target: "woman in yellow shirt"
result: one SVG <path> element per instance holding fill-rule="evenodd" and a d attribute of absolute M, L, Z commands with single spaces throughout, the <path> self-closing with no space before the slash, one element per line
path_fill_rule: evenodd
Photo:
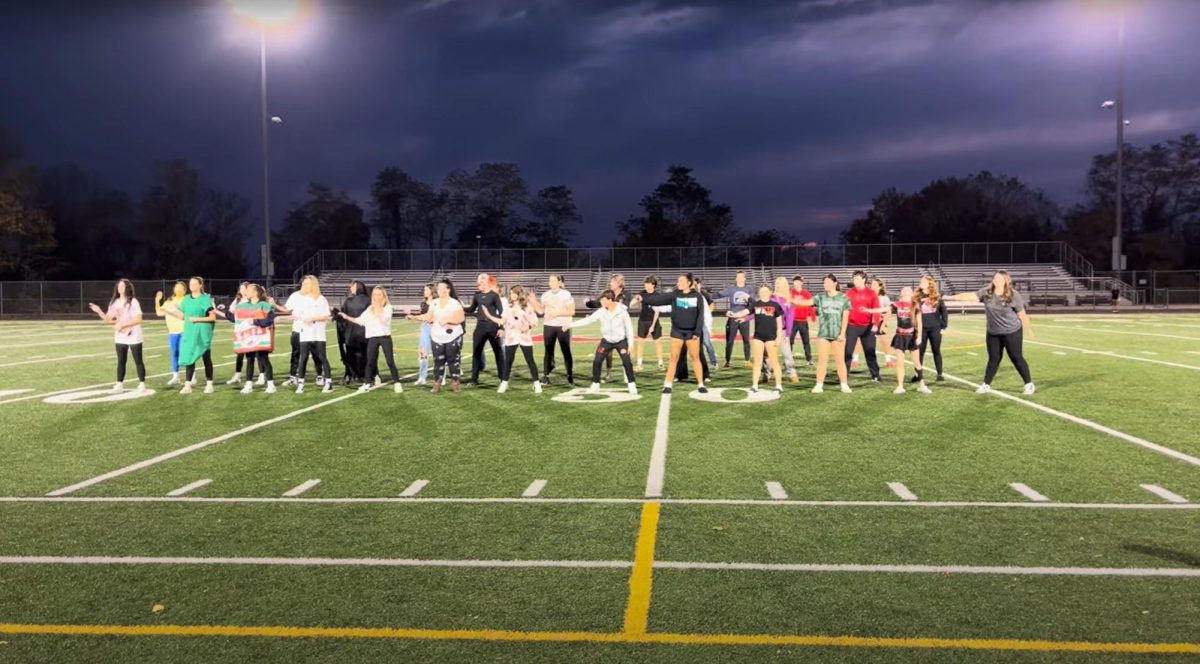
<path fill-rule="evenodd" d="M 171 386 L 179 385 L 179 363 L 180 345 L 184 324 L 183 317 L 179 306 L 185 296 L 187 288 L 183 281 L 176 281 L 171 298 L 164 303 L 162 290 L 157 292 L 155 298 L 155 314 L 165 319 L 168 329 L 172 377 L 167 385 Z"/>

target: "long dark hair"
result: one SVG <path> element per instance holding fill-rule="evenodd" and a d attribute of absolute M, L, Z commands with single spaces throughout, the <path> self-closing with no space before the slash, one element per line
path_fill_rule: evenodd
<path fill-rule="evenodd" d="M 436 284 L 443 284 L 447 285 L 449 292 L 449 296 L 453 299 L 457 299 L 457 294 L 453 282 L 448 278 L 442 278 Z M 436 290 L 435 293 L 436 296 Z"/>
<path fill-rule="evenodd" d="M 125 284 L 125 303 L 127 304 L 135 299 L 134 287 L 132 283 L 129 279 L 121 278 L 114 286 L 113 294 L 110 300 L 110 306 L 121 298 L 119 290 L 120 284 Z"/>

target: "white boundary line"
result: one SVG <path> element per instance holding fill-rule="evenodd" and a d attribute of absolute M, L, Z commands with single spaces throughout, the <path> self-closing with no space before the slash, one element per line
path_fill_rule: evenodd
<path fill-rule="evenodd" d="M 130 473 L 176 458 L 183 455 L 221 443 L 239 436 L 345 400 L 357 396 L 360 392 L 354 391 L 343 396 L 337 397 L 263 421 L 248 426 L 229 433 L 157 456 L 83 481 L 51 492 L 46 496 L 51 497 L 62 496 L 100 483 Z"/>
<path fill-rule="evenodd" d="M 993 389 L 989 394 L 1009 400 L 1094 430 L 1172 458 L 1200 467 L 1200 458 L 1160 445 L 1077 416 L 1050 408 L 1046 406 Z M 977 388 L 978 384 L 952 375 L 948 373 L 943 373 L 947 378 Z"/>
<path fill-rule="evenodd" d="M 556 504 L 581 505 L 642 505 L 645 498 L 527 498 L 513 497 L 491 498 L 354 497 L 296 498 L 268 497 L 212 497 L 190 496 L 174 497 L 140 496 L 100 496 L 84 497 L 62 496 L 19 496 L 15 497 L 0 497 L 0 504 L 24 503 L 95 504 L 188 503 L 199 504 L 387 504 L 391 505 L 414 504 L 511 504 L 515 505 Z M 1028 508 L 1094 510 L 1179 510 L 1200 509 L 1200 503 L 1173 504 L 1161 503 L 1101 503 L 985 501 L 866 501 L 844 500 L 819 501 L 811 500 L 713 499 L 667 499 L 658 501 L 664 504 L 691 505 L 780 506 L 832 508 L 843 507 L 924 508 Z"/>
<path fill-rule="evenodd" d="M 16 398 L 0 400 L 0 405 L 15 403 L 35 399 L 39 399 L 47 397 L 99 388 L 108 387 L 112 385 L 114 381 L 110 380 L 103 383 L 48 392 L 40 392 Z M 165 372 L 160 374 L 148 375 L 147 380 L 169 376 L 172 372 Z M 225 362 L 218 364 L 214 364 L 214 369 L 218 367 L 223 367 L 235 364 L 235 362 Z"/>
<path fill-rule="evenodd" d="M 901 482 L 889 482 L 888 486 L 902 501 L 917 501 L 918 497 Z"/>
<path fill-rule="evenodd" d="M 317 479 L 310 479 L 291 489 L 283 494 L 284 497 L 296 497 L 301 495 L 321 483 L 321 480 Z"/>
<path fill-rule="evenodd" d="M 79 355 L 72 355 L 48 358 L 42 357 L 34 357 L 23 361 L 0 364 L 0 368 L 6 368 L 27 365 L 62 361 L 86 359 L 92 359 L 100 357 L 113 357 L 115 360 L 115 351 L 109 351 L 109 352 Z M 154 351 L 166 349 L 168 346 L 155 346 L 157 347 L 144 348 L 144 351 L 154 350 Z M 143 359 L 151 359 L 149 356 Z"/>
<path fill-rule="evenodd" d="M 1049 498 L 1033 489 L 1024 483 L 1011 483 L 1010 487 L 1030 500 L 1036 502 L 1050 502 Z"/>
<path fill-rule="evenodd" d="M 1151 359 L 1120 354 L 1106 351 L 1097 351 L 1081 348 L 1031 340 L 1025 343 L 1075 351 L 1088 355 L 1095 355 L 1149 363 L 1173 367 L 1200 371 L 1200 366 L 1191 365 Z M 1056 354 L 1064 355 L 1066 353 L 1060 353 L 1056 352 Z"/>
<path fill-rule="evenodd" d="M 781 564 L 654 561 L 655 569 L 741 571 L 861 573 L 1013 575 L 1028 576 L 1093 576 L 1116 577 L 1200 577 L 1200 568 L 1123 568 L 1101 567 L 1050 567 L 935 565 L 841 564 Z"/>
<path fill-rule="evenodd" d="M 534 480 L 522 494 L 522 498 L 536 498 L 541 492 L 547 484 L 547 480 L 541 479 L 537 480 Z"/>
<path fill-rule="evenodd" d="M 410 499 L 416 496 L 429 484 L 428 480 L 416 480 L 409 485 L 400 495 L 400 498 Z"/>
<path fill-rule="evenodd" d="M 767 491 L 773 501 L 786 500 L 788 499 L 788 495 L 785 490 L 779 482 L 769 481 L 765 483 Z"/>
<path fill-rule="evenodd" d="M 1138 332 L 1134 332 L 1119 330 L 1113 330 L 1097 328 L 1069 327 L 1041 324 L 1039 324 L 1038 329 L 1055 329 L 1073 331 L 1082 331 L 1121 335 L 1153 337 L 1192 341 L 1200 341 L 1200 337 L 1192 337 L 1154 333 Z"/>
<path fill-rule="evenodd" d="M 616 560 L 512 560 L 333 558 L 237 557 L 63 556 L 0 556 L 0 565 L 118 565 L 135 566 L 158 565 L 336 567 L 549 568 L 582 569 L 627 569 L 633 566 L 632 561 Z M 687 570 L 828 573 L 952 574 L 975 575 L 1125 577 L 1147 577 L 1200 578 L 1200 568 L 1045 567 L 1004 566 L 860 564 L 787 564 L 656 561 L 652 565 L 657 569 Z"/>
<path fill-rule="evenodd" d="M 212 479 L 201 479 L 169 492 L 165 495 L 169 497 L 175 497 L 182 496 L 205 486 L 211 483 Z"/>
<path fill-rule="evenodd" d="M 1147 484 L 1142 484 L 1141 488 L 1160 497 L 1170 503 L 1177 504 L 1186 504 L 1190 502 L 1187 499 L 1175 493 L 1160 486 Z"/>
<path fill-rule="evenodd" d="M 645 494 L 645 498 L 661 498 L 663 491 L 668 440 L 669 418 L 672 394 L 662 394 L 656 422 L 655 433 L 647 479 Z"/>

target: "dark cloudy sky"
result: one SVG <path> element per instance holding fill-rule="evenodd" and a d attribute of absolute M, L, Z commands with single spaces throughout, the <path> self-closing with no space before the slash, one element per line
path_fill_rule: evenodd
<path fill-rule="evenodd" d="M 472 168 L 481 161 L 516 161 L 534 189 L 563 182 L 574 190 L 586 223 L 581 240 L 607 245 L 615 221 L 631 213 L 671 163 L 687 163 L 745 227 L 781 227 L 814 239 L 830 238 L 887 185 L 912 190 L 937 177 L 986 169 L 1017 175 L 1067 204 L 1078 198 L 1090 155 L 1111 148 L 1114 117 L 1099 104 L 1115 94 L 1115 0 L 1045 0 L 1018 2 L 839 0 L 706 2 L 594 0 L 426 0 L 422 2 L 320 1 L 316 19 L 300 33 L 273 38 L 269 48 L 270 107 L 286 124 L 273 128 L 273 206 L 276 222 L 309 181 L 328 183 L 364 201 L 376 171 L 394 165 L 433 183 L 454 167 Z M 258 37 L 233 20 L 225 0 L 180 0 L 120 3 L 97 0 L 85 11 L 65 2 L 5 3 L 0 11 L 0 118 L 40 164 L 71 161 L 104 174 L 113 184 L 134 190 L 144 187 L 155 159 L 186 158 L 213 184 L 259 199 Z M 1200 2 L 1193 0 L 1128 0 L 1128 140 L 1141 144 L 1200 130 Z"/>

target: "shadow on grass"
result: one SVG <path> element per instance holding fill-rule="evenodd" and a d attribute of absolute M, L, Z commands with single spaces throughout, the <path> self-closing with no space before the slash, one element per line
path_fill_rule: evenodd
<path fill-rule="evenodd" d="M 1200 568 L 1200 556 L 1179 551 L 1150 545 L 1132 544 L 1127 544 L 1122 547 L 1126 551 L 1142 554 L 1194 568 Z"/>

